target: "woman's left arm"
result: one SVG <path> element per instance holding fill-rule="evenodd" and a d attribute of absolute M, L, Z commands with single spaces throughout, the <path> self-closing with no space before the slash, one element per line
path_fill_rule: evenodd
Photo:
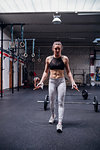
<path fill-rule="evenodd" d="M 69 64 L 69 60 L 67 56 L 64 56 L 64 60 L 66 72 L 69 79 L 72 85 L 72 88 L 77 88 L 77 86 L 73 78 L 70 68 Z"/>

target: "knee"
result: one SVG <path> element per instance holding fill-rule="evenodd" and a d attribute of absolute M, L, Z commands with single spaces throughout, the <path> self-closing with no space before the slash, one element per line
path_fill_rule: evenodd
<path fill-rule="evenodd" d="M 54 105 L 54 101 L 51 97 L 50 99 L 49 97 L 50 105 Z"/>
<path fill-rule="evenodd" d="M 58 106 L 60 107 L 64 107 L 64 100 L 60 101 L 62 100 L 59 101 L 58 99 Z"/>

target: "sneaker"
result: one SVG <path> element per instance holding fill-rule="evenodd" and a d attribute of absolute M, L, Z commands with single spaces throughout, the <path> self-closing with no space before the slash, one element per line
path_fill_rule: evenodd
<path fill-rule="evenodd" d="M 56 116 L 53 117 L 52 115 L 49 120 L 49 124 L 53 124 L 55 121 Z"/>
<path fill-rule="evenodd" d="M 58 123 L 56 128 L 57 130 L 57 132 L 62 133 L 62 124 L 60 124 Z"/>

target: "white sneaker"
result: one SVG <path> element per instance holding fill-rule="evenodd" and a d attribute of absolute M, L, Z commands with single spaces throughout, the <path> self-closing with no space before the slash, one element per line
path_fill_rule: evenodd
<path fill-rule="evenodd" d="M 62 124 L 58 123 L 56 128 L 57 130 L 57 132 L 62 133 Z"/>
<path fill-rule="evenodd" d="M 55 121 L 56 115 L 53 116 L 55 117 L 51 116 L 49 120 L 49 124 L 53 124 Z"/>

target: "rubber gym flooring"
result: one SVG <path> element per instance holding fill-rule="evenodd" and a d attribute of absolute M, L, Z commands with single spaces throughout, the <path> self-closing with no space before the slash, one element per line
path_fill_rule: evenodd
<path fill-rule="evenodd" d="M 96 114 L 94 111 L 93 105 L 79 104 L 66 104 L 66 102 L 93 102 L 93 97 L 96 95 L 99 102 L 100 102 L 100 87 L 86 87 L 84 88 L 88 90 L 89 94 L 88 100 L 83 100 L 81 93 L 76 92 L 78 91 L 72 90 L 71 90 L 70 86 L 67 90 L 66 94 L 65 107 L 65 112 L 63 122 L 63 131 L 62 133 L 58 133 L 56 132 L 56 128 L 57 120 L 54 125 L 50 125 L 48 122 L 50 115 L 49 103 L 48 105 L 48 109 L 44 112 L 43 103 L 39 103 L 36 101 L 43 101 L 45 97 L 45 96 L 48 92 L 46 87 L 45 86 L 44 90 L 39 89 L 34 91 L 31 89 L 20 89 L 20 91 L 15 90 L 13 95 L 10 91 L 4 91 L 4 96 L 0 100 L 0 150 L 100 150 L 100 107 L 99 105 L 99 110 Z M 81 87 L 79 89 L 81 90 L 85 87 Z"/>

